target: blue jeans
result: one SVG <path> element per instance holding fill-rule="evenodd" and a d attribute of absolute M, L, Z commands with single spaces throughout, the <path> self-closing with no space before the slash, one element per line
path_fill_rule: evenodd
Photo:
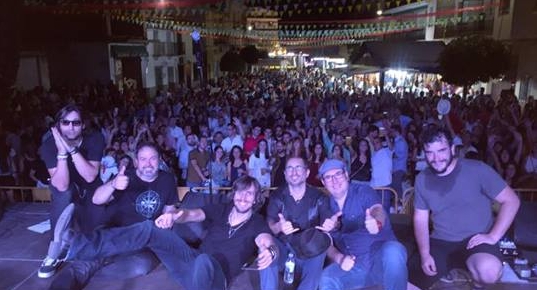
<path fill-rule="evenodd" d="M 94 260 L 133 251 L 140 250 L 147 247 L 155 254 L 168 270 L 173 278 L 187 289 L 225 289 L 225 276 L 218 262 L 208 255 L 198 253 L 171 230 L 162 229 L 155 227 L 152 220 L 125 227 L 98 230 L 90 235 L 77 235 L 70 248 L 68 259 L 87 260 Z"/>
<path fill-rule="evenodd" d="M 50 216 L 52 233 L 53 233 L 58 219 L 62 212 L 70 203 L 74 203 L 76 207 L 74 220 L 76 221 L 75 226 L 76 228 L 85 233 L 91 232 L 96 228 L 103 225 L 106 221 L 106 217 L 104 207 L 93 204 L 91 200 L 93 193 L 90 189 L 80 189 L 73 181 L 65 191 L 60 191 L 52 185 L 49 185 L 49 189 L 51 193 L 51 197 Z M 87 217 L 91 215 L 91 219 Z"/>
<path fill-rule="evenodd" d="M 326 253 L 324 253 L 315 257 L 307 259 L 298 259 L 293 249 L 287 244 L 283 244 L 279 239 L 275 238 L 275 241 L 279 248 L 279 254 L 278 261 L 274 262 L 267 268 L 261 271 L 260 272 L 260 277 L 261 289 L 266 290 L 274 290 L 278 289 L 279 281 L 279 270 L 283 269 L 284 265 L 289 253 L 292 252 L 295 256 L 296 267 L 295 270 L 295 281 L 299 279 L 300 283 L 297 289 L 300 290 L 314 290 L 318 288 L 319 282 L 319 278 L 321 275 L 326 255 Z M 297 277 L 297 268 L 301 270 L 301 277 Z"/>
<path fill-rule="evenodd" d="M 49 189 L 51 193 L 50 214 L 50 218 L 52 233 L 53 233 L 58 219 L 62 212 L 73 200 L 73 194 L 76 194 L 77 192 L 76 188 L 72 182 L 68 188 L 68 189 L 64 191 L 60 191 L 55 187 L 51 184 L 49 185 Z"/>
<path fill-rule="evenodd" d="M 373 254 L 371 267 L 367 268 L 360 264 L 359 260 L 350 271 L 343 271 L 338 263 L 334 263 L 328 266 L 322 273 L 320 283 L 320 290 L 338 290 L 353 289 L 377 285 L 383 285 L 383 289 L 390 290 L 406 290 L 407 286 L 408 274 L 406 264 L 407 257 L 405 247 L 397 241 L 389 241 L 384 243 L 378 251 Z"/>

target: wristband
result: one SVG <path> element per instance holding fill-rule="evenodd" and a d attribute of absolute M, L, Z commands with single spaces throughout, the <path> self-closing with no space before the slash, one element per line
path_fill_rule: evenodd
<path fill-rule="evenodd" d="M 57 154 L 57 160 L 64 160 L 68 159 L 68 156 L 70 155 L 64 154 Z"/>
<path fill-rule="evenodd" d="M 79 152 L 78 149 L 78 148 L 76 145 L 69 153 L 69 155 L 73 155 Z"/>

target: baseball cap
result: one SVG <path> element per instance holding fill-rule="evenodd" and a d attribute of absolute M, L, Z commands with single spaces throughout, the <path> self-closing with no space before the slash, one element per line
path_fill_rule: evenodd
<path fill-rule="evenodd" d="M 341 169 L 346 170 L 346 165 L 343 161 L 336 159 L 328 159 L 321 165 L 318 172 L 319 172 L 319 176 L 321 177 L 327 172 L 334 169 Z"/>

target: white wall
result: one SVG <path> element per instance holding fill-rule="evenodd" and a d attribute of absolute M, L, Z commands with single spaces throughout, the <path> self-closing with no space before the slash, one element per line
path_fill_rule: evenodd
<path fill-rule="evenodd" d="M 511 0 L 510 3 L 509 14 L 500 15 L 500 10 L 498 6 L 495 10 L 495 14 L 493 28 L 493 38 L 500 40 L 505 40 L 511 38 L 511 32 L 512 30 L 514 3 L 517 0 Z"/>

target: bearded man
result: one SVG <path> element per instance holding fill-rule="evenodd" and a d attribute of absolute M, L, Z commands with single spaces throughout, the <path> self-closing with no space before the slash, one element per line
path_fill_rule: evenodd
<path fill-rule="evenodd" d="M 474 286 L 478 288 L 490 284 L 494 284 L 501 278 L 502 266 L 498 242 L 502 238 L 512 222 L 518 210 L 520 202 L 516 194 L 492 168 L 480 161 L 455 158 L 455 149 L 450 132 L 442 127 L 431 126 L 422 132 L 421 140 L 428 167 L 417 176 L 415 184 L 415 198 L 414 229 L 419 251 L 421 269 L 410 271 L 410 281 L 425 290 L 441 278 L 450 279 L 449 270 L 457 268 L 467 268 L 471 274 Z M 492 204 L 495 200 L 501 206 L 495 219 L 493 215 Z M 433 229 L 429 234 L 429 216 L 431 212 Z"/>

